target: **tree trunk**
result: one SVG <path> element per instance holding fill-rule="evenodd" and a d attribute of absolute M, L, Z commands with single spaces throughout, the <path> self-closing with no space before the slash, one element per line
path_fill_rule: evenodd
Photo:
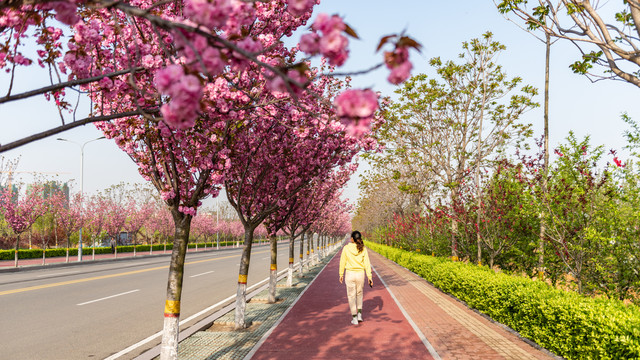
<path fill-rule="evenodd" d="M 456 237 L 457 233 L 457 221 L 453 218 L 451 225 L 451 250 L 452 258 L 453 262 L 458 260 L 457 245 L 457 241 Z"/>
<path fill-rule="evenodd" d="M 286 286 L 289 287 L 293 286 L 292 285 L 293 279 L 293 274 L 294 252 L 294 238 L 292 235 L 289 240 L 289 255 L 288 270 Z"/>
<path fill-rule="evenodd" d="M 245 316 L 246 314 L 246 292 L 251 252 L 253 240 L 253 235 L 255 228 L 245 224 L 245 233 L 244 246 L 240 264 L 237 290 L 235 314 L 235 330 L 243 329 L 247 327 Z"/>
<path fill-rule="evenodd" d="M 134 242 L 133 257 L 136 257 L 136 250 L 137 240 L 136 242 L 137 238 L 137 234 L 138 233 L 134 234 L 133 238 Z"/>
<path fill-rule="evenodd" d="M 485 65 L 486 61 L 481 54 L 482 78 L 482 105 L 478 129 L 478 138 L 476 150 L 477 151 L 476 162 L 476 171 L 475 178 L 476 186 L 477 208 L 476 224 L 477 250 L 477 261 L 478 265 L 482 265 L 482 243 L 480 229 L 480 225 L 482 218 L 482 208 L 481 193 L 482 195 L 480 180 L 480 171 L 482 156 L 482 133 L 484 112 L 486 101 L 486 78 Z"/>
<path fill-rule="evenodd" d="M 18 268 L 18 253 L 20 237 L 20 234 L 17 234 L 15 246 L 14 257 L 14 267 Z"/>
<path fill-rule="evenodd" d="M 185 259 L 189 236 L 191 216 L 180 213 L 176 209 L 172 209 L 172 213 L 175 225 L 175 236 L 168 276 L 167 290 L 164 313 L 164 322 L 161 347 L 160 360 L 173 360 L 177 358 L 180 309 L 180 304 L 183 280 Z"/>
<path fill-rule="evenodd" d="M 316 259 L 314 245 L 314 234 L 312 234 L 309 237 L 310 261 L 311 265 L 315 265 L 316 263 Z"/>
<path fill-rule="evenodd" d="M 546 51 L 545 74 L 544 114 L 544 163 L 542 184 L 543 196 L 543 202 L 546 202 L 548 198 L 547 193 L 547 182 L 549 162 L 549 91 L 550 47 L 551 45 L 550 36 L 547 32 L 546 37 Z M 538 248 L 538 278 L 543 281 L 544 278 L 544 240 L 546 227 L 545 222 L 544 210 L 542 210 L 540 216 L 540 234 Z"/>
<path fill-rule="evenodd" d="M 67 233 L 67 237 L 66 254 L 66 261 L 64 262 L 68 263 L 69 261 L 69 257 L 70 239 L 70 235 L 71 234 Z"/>
<path fill-rule="evenodd" d="M 269 286 L 269 290 L 268 303 L 276 303 L 276 294 L 277 272 L 277 239 L 275 235 L 270 237 L 271 253 L 270 275 Z"/>
<path fill-rule="evenodd" d="M 43 240 L 42 257 L 42 265 L 45 265 L 46 263 L 46 254 L 47 242 L 45 242 L 45 236 L 43 236 Z"/>
<path fill-rule="evenodd" d="M 303 269 L 304 261 L 304 233 L 301 234 L 299 253 L 299 270 L 300 276 L 302 276 L 304 271 Z"/>
<path fill-rule="evenodd" d="M 311 242 L 311 235 L 310 237 L 307 233 L 306 239 L 307 237 L 307 246 L 306 259 L 307 257 L 305 264 L 308 272 L 310 264 L 311 260 L 310 258 Z"/>

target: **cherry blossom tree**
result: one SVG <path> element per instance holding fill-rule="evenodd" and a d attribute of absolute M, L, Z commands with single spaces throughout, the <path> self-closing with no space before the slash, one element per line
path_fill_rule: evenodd
<path fill-rule="evenodd" d="M 85 205 L 86 207 L 84 226 L 92 240 L 92 259 L 95 259 L 95 244 L 105 229 L 106 225 L 109 208 L 109 203 L 105 197 L 97 195 L 91 197 Z"/>
<path fill-rule="evenodd" d="M 298 105 L 281 108 L 269 107 L 258 109 L 252 113 L 252 117 L 259 117 L 262 121 L 250 121 L 243 132 L 237 132 L 230 155 L 231 165 L 225 183 L 228 200 L 237 211 L 245 230 L 244 249 L 239 273 L 238 290 L 236 301 L 236 328 L 244 328 L 244 309 L 246 285 L 254 229 L 270 215 L 286 205 L 288 200 L 315 180 L 327 179 L 333 168 L 348 163 L 361 148 L 373 148 L 375 142 L 370 137 L 358 138 L 345 133 L 344 125 L 335 120 L 328 126 L 318 126 L 317 119 L 308 117 L 299 111 L 300 106 L 318 106 L 312 99 L 298 98 Z M 368 120 L 373 119 L 377 103 L 373 106 L 368 102 L 356 105 L 346 102 L 359 109 L 363 107 Z M 332 118 L 331 108 L 321 107 L 317 111 L 324 110 L 325 117 Z"/>
<path fill-rule="evenodd" d="M 22 196 L 13 193 L 12 189 L 4 189 L 0 194 L 0 211 L 9 227 L 16 236 L 14 258 L 14 266 L 18 267 L 18 252 L 20 239 L 20 235 L 29 229 L 37 219 L 45 213 L 46 209 L 45 202 L 42 193 L 42 186 L 35 185 Z"/>
<path fill-rule="evenodd" d="M 291 214 L 285 220 L 284 231 L 289 237 L 289 264 L 287 280 L 287 286 L 292 286 L 293 277 L 294 245 L 297 237 L 301 236 L 308 231 L 310 227 L 320 214 L 323 208 L 334 198 L 340 196 L 339 191 L 346 183 L 357 167 L 355 164 L 350 164 L 334 172 L 331 177 L 322 181 L 315 182 L 310 186 L 298 193 L 295 197 L 290 200 L 291 204 L 284 208 L 290 208 Z M 301 274 L 303 270 L 303 254 L 304 241 L 301 237 L 300 246 L 300 270 Z"/>
<path fill-rule="evenodd" d="M 196 241 L 196 250 L 197 248 L 197 241 L 202 237 L 205 243 L 206 248 L 206 243 L 212 235 L 213 236 L 216 232 L 215 220 L 210 213 L 200 213 L 193 219 L 192 226 L 192 233 Z"/>
<path fill-rule="evenodd" d="M 56 202 L 60 205 L 55 207 L 57 227 L 63 232 L 67 240 L 66 253 L 66 262 L 69 262 L 69 257 L 70 239 L 71 235 L 79 230 L 84 224 L 82 204 L 83 204 L 81 195 L 79 193 L 70 198 L 68 202 L 63 198 L 58 198 Z M 93 216 L 100 216 L 92 211 L 88 213 Z"/>
<path fill-rule="evenodd" d="M 164 252 L 166 252 L 166 246 L 169 238 L 171 234 L 175 234 L 175 225 L 170 211 L 166 207 L 161 204 L 158 204 L 154 211 L 153 215 L 150 217 L 150 221 L 147 225 L 150 229 L 153 234 L 157 233 L 164 241 Z"/>
<path fill-rule="evenodd" d="M 107 234 L 111 239 L 113 245 L 114 243 L 115 257 L 117 257 L 117 251 L 120 232 L 124 229 L 127 219 L 127 212 L 124 204 L 116 199 L 105 196 L 106 206 L 104 229 Z"/>
<path fill-rule="evenodd" d="M 150 203 L 138 204 L 135 200 L 131 198 L 126 205 L 126 210 L 127 217 L 124 225 L 124 229 L 131 235 L 133 236 L 134 242 L 134 251 L 133 255 L 136 256 L 136 246 L 137 235 L 145 224 L 149 221 L 149 217 L 152 213 L 154 209 Z"/>
<path fill-rule="evenodd" d="M 230 66 L 236 70 L 238 65 L 252 63 L 269 74 L 273 88 L 290 90 L 307 86 L 296 74 L 295 68 L 268 61 L 261 57 L 262 51 L 268 51 L 263 42 L 270 36 L 290 36 L 296 28 L 306 23 L 317 0 L 278 0 L 254 2 L 235 0 L 220 0 L 209 2 L 194 0 L 158 3 L 147 0 L 139 0 L 126 3 L 114 3 L 106 0 L 76 1 L 61 0 L 54 2 L 35 2 L 13 1 L 0 3 L 0 42 L 0 70 L 5 70 L 10 74 L 7 95 L 0 99 L 0 104 L 41 95 L 53 100 L 59 111 L 61 124 L 7 144 L 0 145 L 0 152 L 85 124 L 139 115 L 146 116 L 161 113 L 171 122 L 188 126 L 194 123 L 201 99 L 199 87 L 191 81 L 190 96 L 176 97 L 165 107 L 142 100 L 128 110 L 106 112 L 101 109 L 82 119 L 77 119 L 69 94 L 77 92 L 78 87 L 91 85 L 101 89 L 102 93 L 125 90 L 127 77 L 133 78 L 142 73 L 153 78 L 155 72 L 165 69 L 172 61 L 167 62 L 168 56 L 183 57 L 183 63 L 210 78 L 216 76 Z M 349 55 L 347 35 L 358 38 L 355 31 L 336 15 L 319 14 L 309 32 L 301 37 L 300 48 L 311 56 L 315 55 L 327 57 L 332 65 L 342 65 Z M 408 36 L 391 35 L 382 38 L 377 50 L 390 47 L 391 51 L 383 51 L 383 61 L 368 70 L 373 70 L 385 65 L 391 70 L 389 81 L 396 84 L 408 78 L 412 66 L 408 59 L 408 48 L 420 49 L 420 45 Z M 18 69 L 37 65 L 49 71 L 50 85 L 13 95 L 14 83 L 19 81 Z M 246 30 L 256 28 L 266 14 L 278 21 L 262 22 L 268 25 L 259 30 L 259 34 L 269 34 L 255 41 L 256 33 Z M 101 66 L 119 55 L 127 54 L 128 61 Z M 30 41 L 35 43 L 35 54 L 26 53 L 24 47 Z M 63 41 L 69 25 L 73 35 L 66 45 Z M 64 117 L 65 110 L 72 110 L 72 119 Z M 354 113 L 353 124 L 358 123 L 358 117 Z M 69 79 L 63 77 L 71 71 Z"/>

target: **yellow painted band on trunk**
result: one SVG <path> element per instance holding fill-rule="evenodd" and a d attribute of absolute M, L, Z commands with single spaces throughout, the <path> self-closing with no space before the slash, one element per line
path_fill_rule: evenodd
<path fill-rule="evenodd" d="M 270 266 L 270 270 L 277 270 L 277 264 L 271 264 Z"/>
<path fill-rule="evenodd" d="M 238 282 L 241 284 L 246 284 L 247 282 L 247 275 L 241 275 L 243 274 L 239 275 Z"/>
<path fill-rule="evenodd" d="M 292 257 L 289 258 L 289 263 L 293 263 L 294 262 L 294 258 Z"/>
<path fill-rule="evenodd" d="M 303 257 L 303 254 L 300 254 L 300 259 L 304 258 Z"/>
<path fill-rule="evenodd" d="M 180 301 L 176 300 L 166 300 L 164 313 L 167 314 L 179 314 L 180 312 Z"/>

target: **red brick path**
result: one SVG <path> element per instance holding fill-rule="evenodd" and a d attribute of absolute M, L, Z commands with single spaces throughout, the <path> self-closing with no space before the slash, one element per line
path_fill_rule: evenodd
<path fill-rule="evenodd" d="M 433 359 L 389 293 L 374 274 L 374 289 L 365 286 L 364 292 L 363 315 L 364 321 L 358 325 L 352 325 L 350 312 L 348 306 L 345 285 L 338 282 L 339 256 L 335 256 L 328 264 L 254 355 L 252 360 L 277 359 L 376 359 Z"/>
<path fill-rule="evenodd" d="M 554 359 L 547 351 L 538 350 L 507 330 L 472 311 L 458 301 L 434 288 L 418 276 L 373 252 L 369 251 L 372 264 L 375 270 L 374 277 L 375 285 L 373 289 L 365 288 L 363 316 L 366 321 L 357 326 L 351 325 L 345 287 L 338 282 L 338 255 L 329 263 L 253 356 L 253 360 L 274 359 L 431 359 L 435 358 L 446 359 Z M 396 300 L 426 340 L 422 341 L 397 304 Z M 428 351 L 429 346 L 434 356 Z M 378 274 L 384 282 L 379 281 Z"/>
<path fill-rule="evenodd" d="M 409 316 L 431 344 L 439 356 L 444 359 L 553 359 L 550 355 L 533 347 L 515 335 L 467 308 L 463 304 L 433 287 L 417 275 L 371 251 L 370 255 L 372 264 Z"/>

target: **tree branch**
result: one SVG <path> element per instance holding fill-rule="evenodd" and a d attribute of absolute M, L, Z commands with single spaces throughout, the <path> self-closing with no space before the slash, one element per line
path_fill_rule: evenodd
<path fill-rule="evenodd" d="M 143 115 L 143 112 L 139 111 L 128 112 L 87 118 L 83 119 L 38 133 L 4 145 L 0 145 L 0 153 L 4 152 L 35 141 L 40 140 L 45 138 L 77 127 L 96 122 L 107 121 L 120 118 L 139 115 Z M 146 109 L 146 113 L 157 113 L 159 109 Z"/>

